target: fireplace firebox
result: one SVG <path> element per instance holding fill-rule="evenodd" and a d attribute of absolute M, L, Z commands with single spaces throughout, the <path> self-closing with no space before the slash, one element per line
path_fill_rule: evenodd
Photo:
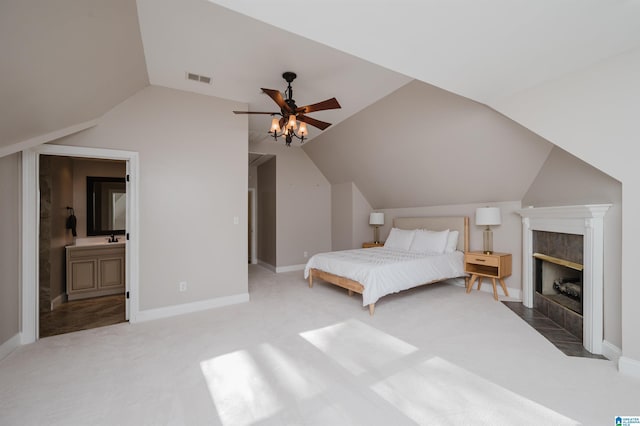
<path fill-rule="evenodd" d="M 534 308 L 548 317 L 575 336 L 582 340 L 583 336 L 583 303 L 584 298 L 583 283 L 583 267 L 581 263 L 583 256 L 583 237 L 579 235 L 553 232 L 533 231 L 534 263 L 533 279 L 535 288 L 534 299 Z"/>

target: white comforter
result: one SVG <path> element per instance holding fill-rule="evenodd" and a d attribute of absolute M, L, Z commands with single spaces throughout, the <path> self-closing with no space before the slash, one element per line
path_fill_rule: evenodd
<path fill-rule="evenodd" d="M 464 276 L 463 253 L 458 250 L 452 253 L 433 255 L 379 247 L 375 248 L 348 250 L 316 254 L 310 258 L 305 267 L 304 278 L 308 278 L 310 269 L 314 268 L 359 282 L 364 286 L 363 297 L 363 306 L 374 303 L 381 297 L 433 281 Z"/>

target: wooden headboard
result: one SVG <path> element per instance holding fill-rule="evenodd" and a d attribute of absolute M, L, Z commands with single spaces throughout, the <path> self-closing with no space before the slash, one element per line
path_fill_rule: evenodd
<path fill-rule="evenodd" d="M 457 249 L 465 252 L 469 251 L 469 217 L 465 216 L 435 216 L 433 217 L 399 217 L 393 219 L 393 226 L 400 229 L 423 229 L 435 231 L 441 231 L 446 229 L 459 231 Z"/>

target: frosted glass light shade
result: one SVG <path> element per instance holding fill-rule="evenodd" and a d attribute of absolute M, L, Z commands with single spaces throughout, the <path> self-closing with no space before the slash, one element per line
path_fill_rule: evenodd
<path fill-rule="evenodd" d="M 481 208 L 476 208 L 476 219 L 475 221 L 476 225 L 488 225 L 486 226 L 495 225 L 501 225 L 501 215 L 500 208 L 496 207 L 485 207 Z"/>
<path fill-rule="evenodd" d="M 273 118 L 272 121 L 270 132 L 278 132 L 281 130 L 279 125 L 279 121 L 277 118 Z"/>
<path fill-rule="evenodd" d="M 299 132 L 298 132 L 301 137 L 305 137 L 309 134 L 308 133 L 307 127 L 305 122 L 301 122 L 299 128 Z"/>
<path fill-rule="evenodd" d="M 296 130 L 297 128 L 297 124 L 295 114 L 294 116 L 293 114 L 289 116 L 289 118 L 288 122 L 286 126 L 287 129 L 291 129 Z"/>
<path fill-rule="evenodd" d="M 376 212 L 371 212 L 370 215 L 369 224 L 372 225 L 384 225 L 384 213 Z"/>

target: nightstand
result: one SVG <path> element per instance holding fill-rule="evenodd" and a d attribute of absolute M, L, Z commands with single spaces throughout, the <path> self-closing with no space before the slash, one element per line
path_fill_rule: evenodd
<path fill-rule="evenodd" d="M 504 280 L 504 277 L 510 276 L 512 272 L 512 255 L 505 253 L 497 253 L 487 254 L 480 251 L 476 252 L 466 252 L 464 258 L 464 266 L 465 272 L 471 275 L 466 291 L 468 294 L 471 290 L 475 281 L 478 280 L 478 290 L 480 290 L 483 277 L 492 278 L 494 299 L 497 301 L 498 297 L 496 286 L 496 280 L 497 278 L 504 292 L 505 296 L 509 296 Z"/>
<path fill-rule="evenodd" d="M 362 244 L 362 248 L 369 248 L 378 247 L 382 247 L 384 246 L 384 242 L 366 242 Z"/>

